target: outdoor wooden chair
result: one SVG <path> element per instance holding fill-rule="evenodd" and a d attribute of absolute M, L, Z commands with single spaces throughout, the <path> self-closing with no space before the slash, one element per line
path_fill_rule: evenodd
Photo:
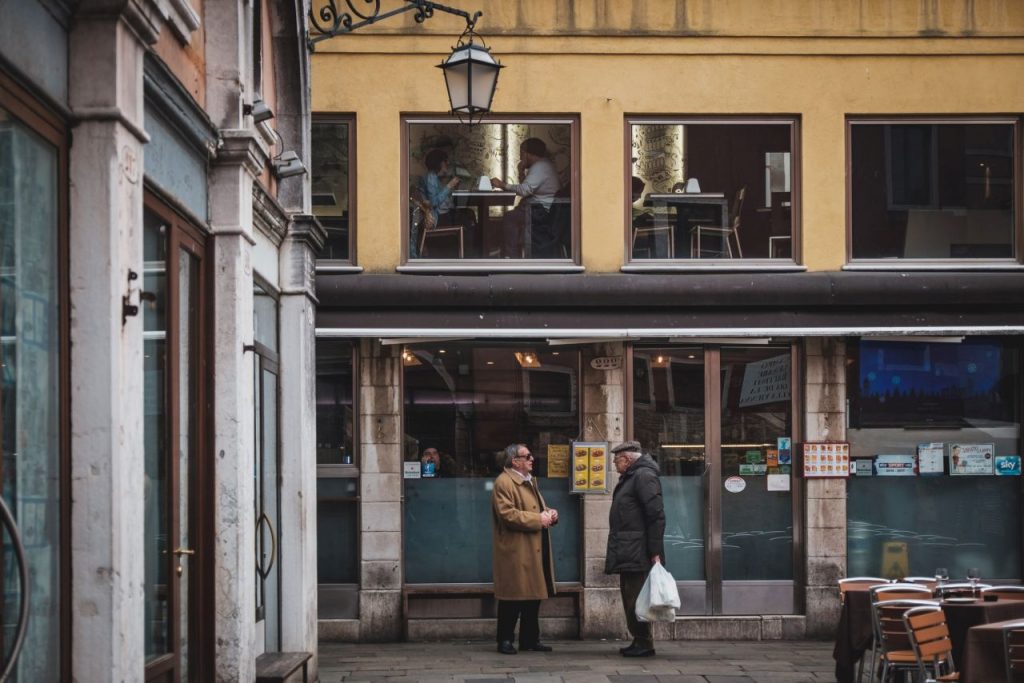
<path fill-rule="evenodd" d="M 933 591 L 935 590 L 938 584 L 937 580 L 933 577 L 915 576 L 908 577 L 904 577 L 901 581 L 901 583 L 906 583 L 926 586 Z"/>
<path fill-rule="evenodd" d="M 884 585 L 889 585 L 889 580 L 877 577 L 849 577 L 838 580 L 838 585 L 841 604 L 845 603 L 845 595 L 847 591 L 854 590 L 865 590 L 875 586 Z"/>
<path fill-rule="evenodd" d="M 952 643 L 944 612 L 938 605 L 913 607 L 904 613 L 903 620 L 911 645 L 916 657 L 919 683 L 927 681 L 958 681 L 960 677 L 956 670 L 952 655 Z"/>
<path fill-rule="evenodd" d="M 1024 586 L 1016 585 L 1010 586 L 993 586 L 981 589 L 981 594 L 983 598 L 993 596 L 1000 600 L 1024 600 Z"/>
<path fill-rule="evenodd" d="M 881 652 L 881 639 L 878 629 L 878 621 L 875 614 L 875 605 L 880 602 L 887 601 L 917 601 L 924 604 L 932 598 L 932 593 L 926 587 L 912 584 L 886 584 L 869 588 L 870 598 L 872 606 L 872 622 L 873 642 L 869 659 L 870 665 L 869 670 L 870 680 L 875 681 Z M 858 668 L 857 680 L 862 680 L 863 670 L 863 660 Z"/>
<path fill-rule="evenodd" d="M 1024 621 L 1009 624 L 1003 627 L 1003 638 L 1006 668 L 1006 682 L 1011 683 L 1024 681 Z"/>
<path fill-rule="evenodd" d="M 903 620 L 904 613 L 914 607 L 937 606 L 933 600 L 897 599 L 895 600 L 881 600 L 875 603 L 872 608 L 877 657 L 877 661 L 873 663 L 870 680 L 874 681 L 876 677 L 876 670 L 881 667 L 879 674 L 881 683 L 888 683 L 892 675 L 903 672 L 914 671 L 917 667 L 917 658 Z"/>

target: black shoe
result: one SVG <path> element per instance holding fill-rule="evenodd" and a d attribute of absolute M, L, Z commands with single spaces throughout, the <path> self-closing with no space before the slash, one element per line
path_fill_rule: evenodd
<path fill-rule="evenodd" d="M 619 648 L 619 652 L 624 655 L 625 654 L 627 650 L 631 650 L 636 648 L 637 644 L 634 640 L 630 645 L 623 647 Z"/>
<path fill-rule="evenodd" d="M 634 645 L 621 652 L 624 657 L 651 657 L 655 655 L 655 650 L 652 648 L 646 648 L 638 645 Z"/>
<path fill-rule="evenodd" d="M 527 647 L 520 646 L 520 650 L 527 650 L 537 652 L 552 652 L 553 648 L 540 642 L 534 643 L 534 645 Z"/>
<path fill-rule="evenodd" d="M 498 644 L 497 648 L 497 652 L 507 655 L 512 655 L 517 654 L 517 650 L 513 645 L 511 641 L 503 641 Z"/>

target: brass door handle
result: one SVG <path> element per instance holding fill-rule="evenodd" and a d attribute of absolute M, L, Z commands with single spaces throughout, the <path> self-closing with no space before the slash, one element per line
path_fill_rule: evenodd
<path fill-rule="evenodd" d="M 187 555 L 195 555 L 195 550 L 188 548 L 180 547 L 171 552 L 176 556 Z"/>

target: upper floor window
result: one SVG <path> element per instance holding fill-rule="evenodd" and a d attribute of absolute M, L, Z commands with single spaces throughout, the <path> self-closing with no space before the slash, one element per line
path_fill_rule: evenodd
<path fill-rule="evenodd" d="M 576 256 L 578 201 L 578 128 L 575 119 L 521 119 L 501 121 L 493 118 L 472 128 L 448 119 L 407 119 L 405 134 L 407 176 L 405 184 L 406 228 L 404 245 L 405 261 L 519 260 L 572 261 Z"/>
<path fill-rule="evenodd" d="M 794 192 L 797 185 L 795 156 L 796 120 L 775 118 L 755 121 L 732 119 L 637 119 L 626 122 L 631 155 L 629 188 L 627 192 L 628 252 L 631 260 L 792 260 L 795 251 Z"/>
<path fill-rule="evenodd" d="M 327 238 L 323 249 L 318 256 L 319 261 L 353 263 L 352 232 L 354 181 L 351 165 L 354 159 L 354 121 L 349 117 L 315 117 L 312 126 L 311 144 L 312 148 L 312 210 L 326 230 Z"/>
<path fill-rule="evenodd" d="M 851 256 L 853 260 L 912 259 L 939 261 L 1016 258 L 1016 184 L 1018 123 L 1013 118 L 957 121 L 920 119 L 900 121 L 850 120 L 849 127 Z"/>

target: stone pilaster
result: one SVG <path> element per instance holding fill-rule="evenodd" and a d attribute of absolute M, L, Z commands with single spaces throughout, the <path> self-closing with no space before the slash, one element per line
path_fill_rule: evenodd
<path fill-rule="evenodd" d="M 364 641 L 391 641 L 401 638 L 402 536 L 402 455 L 401 350 L 400 346 L 383 346 L 375 340 L 362 340 L 360 350 L 360 524 L 361 546 L 360 639 Z"/>
<path fill-rule="evenodd" d="M 77 119 L 70 155 L 70 299 L 71 540 L 71 606 L 71 658 L 75 679 L 95 681 L 136 680 L 141 677 L 144 658 L 144 569 L 142 548 L 144 511 L 143 367 L 143 315 L 122 318 L 122 297 L 138 305 L 143 273 L 143 147 L 147 138 L 143 130 L 143 43 L 155 40 L 156 30 L 134 5 L 112 12 L 105 2 L 80 2 L 70 38 L 69 102 Z M 129 280 L 131 270 L 139 279 Z"/>
<path fill-rule="evenodd" d="M 282 650 L 317 653 L 317 526 L 315 385 L 316 379 L 315 341 L 315 255 L 322 247 L 326 233 L 313 216 L 295 215 L 292 220 L 280 252 L 281 294 L 280 300 L 281 438 L 281 553 Z M 315 658 L 309 673 L 311 680 L 317 680 L 317 668 Z"/>
<path fill-rule="evenodd" d="M 832 634 L 838 619 L 839 607 L 837 580 L 846 575 L 846 481 L 839 479 L 809 479 L 805 481 L 806 584 L 806 637 L 826 637 Z M 841 339 L 809 338 L 805 344 L 806 441 L 842 441 L 846 439 L 845 395 L 845 344 Z"/>
<path fill-rule="evenodd" d="M 606 575 L 604 569 L 608 532 L 608 516 L 612 496 L 591 494 L 583 497 L 583 519 L 584 595 L 580 629 L 581 638 L 627 637 L 627 633 L 618 586 L 618 577 Z M 607 441 L 612 447 L 625 439 L 625 351 L 623 343 L 607 343 L 587 347 L 582 353 L 583 371 L 582 375 L 584 440 Z M 615 357 L 620 359 L 620 368 L 599 371 L 591 367 L 591 360 L 596 357 Z M 612 467 L 608 482 L 610 491 L 615 485 L 619 477 Z"/>

